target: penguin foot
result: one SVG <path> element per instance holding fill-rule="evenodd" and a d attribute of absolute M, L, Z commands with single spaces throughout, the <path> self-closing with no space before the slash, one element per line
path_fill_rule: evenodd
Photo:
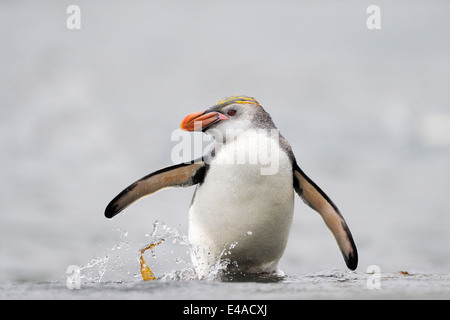
<path fill-rule="evenodd" d="M 150 250 L 154 247 L 162 243 L 162 241 L 160 241 L 160 242 L 152 244 L 141 249 L 140 252 L 140 270 L 143 281 L 155 280 L 156 278 L 154 274 L 148 266 L 143 257 L 143 255 L 146 251 L 150 249 Z"/>

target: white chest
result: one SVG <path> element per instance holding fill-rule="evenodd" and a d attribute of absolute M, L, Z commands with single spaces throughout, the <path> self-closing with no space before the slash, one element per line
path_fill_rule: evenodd
<path fill-rule="evenodd" d="M 240 139 L 227 144 L 222 147 L 211 164 L 202 185 L 197 189 L 195 197 L 189 213 L 189 236 L 192 243 L 207 249 L 208 253 L 216 256 L 232 245 L 236 259 L 243 255 L 250 257 L 255 261 L 260 260 L 260 255 L 263 251 L 268 260 L 278 260 L 284 251 L 292 219 L 294 203 L 294 195 L 292 165 L 286 153 L 278 147 L 278 143 L 265 134 L 251 133 L 250 138 Z"/>

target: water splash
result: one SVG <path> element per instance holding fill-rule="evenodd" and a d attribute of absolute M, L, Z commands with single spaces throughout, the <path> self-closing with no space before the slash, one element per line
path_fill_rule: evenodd
<path fill-rule="evenodd" d="M 200 280 L 191 261 L 191 256 L 203 255 L 205 250 L 190 243 L 187 235 L 181 233 L 175 228 L 171 227 L 160 221 L 155 221 L 152 232 L 145 236 L 151 239 L 151 243 L 156 243 L 162 241 L 166 243 L 170 243 L 172 248 L 178 248 L 169 252 L 170 262 L 162 256 L 168 253 L 160 246 L 156 247 L 156 250 L 152 250 L 152 262 L 148 261 L 149 265 L 157 266 L 164 264 L 164 272 L 156 279 L 165 281 L 170 280 L 180 280 L 185 281 Z M 236 261 L 232 261 L 228 258 L 234 248 L 238 245 L 238 241 L 234 241 L 224 247 L 217 261 L 210 261 L 210 265 L 207 274 L 202 280 L 210 281 L 223 280 L 225 275 L 229 275 L 228 268 L 231 265 L 237 268 L 238 266 Z M 251 235 L 250 231 L 244 236 Z M 166 266 L 172 265 L 171 269 Z M 175 251 L 179 252 L 176 255 Z M 158 253 L 155 251 L 161 251 Z"/>
<path fill-rule="evenodd" d="M 163 244 L 151 250 L 151 260 L 148 260 L 148 263 L 157 276 L 157 280 L 167 281 L 170 280 L 183 280 L 187 281 L 192 280 L 196 280 L 197 276 L 194 268 L 190 260 L 190 257 L 192 246 L 189 242 L 187 235 L 180 232 L 175 228 L 167 225 L 164 222 L 156 220 L 153 225 L 152 232 L 144 235 L 150 240 L 150 244 L 153 243 L 163 242 Z"/>
<path fill-rule="evenodd" d="M 108 252 L 102 256 L 99 256 L 91 259 L 85 264 L 79 267 L 78 272 L 80 279 L 83 284 L 98 283 L 105 281 L 105 274 L 109 272 L 113 273 L 118 269 L 126 267 L 128 263 L 123 258 L 123 252 L 129 251 L 130 243 L 126 239 L 128 235 L 128 232 L 120 228 L 113 230 L 119 232 L 119 241 L 112 246 L 111 248 L 107 249 Z M 67 279 L 71 280 L 76 275 L 74 274 Z M 124 272 L 129 275 L 129 271 Z M 121 282 L 122 280 L 116 280 L 115 281 Z"/>
<path fill-rule="evenodd" d="M 131 282 L 142 281 L 142 276 L 140 272 L 141 260 L 141 248 L 150 247 L 144 254 L 146 264 L 155 276 L 156 280 L 165 281 L 175 280 L 180 281 L 200 280 L 191 261 L 191 255 L 203 253 L 202 249 L 190 244 L 187 235 L 180 232 L 175 228 L 167 225 L 163 221 L 155 220 L 150 232 L 143 235 L 145 239 L 141 238 L 141 242 L 135 243 L 129 239 L 129 232 L 120 228 L 112 230 L 119 233 L 119 240 L 110 247 L 105 254 L 91 259 L 85 264 L 79 268 L 79 275 L 83 284 L 106 282 Z M 238 244 L 238 240 L 225 246 L 218 261 L 212 261 L 207 274 L 202 280 L 211 281 L 232 281 L 236 279 L 242 279 L 242 275 L 232 273 L 228 270 L 230 265 L 235 269 L 239 268 L 237 262 L 229 260 L 233 250 Z M 251 230 L 243 236 L 252 236 Z M 263 279 L 269 276 L 264 274 Z"/>

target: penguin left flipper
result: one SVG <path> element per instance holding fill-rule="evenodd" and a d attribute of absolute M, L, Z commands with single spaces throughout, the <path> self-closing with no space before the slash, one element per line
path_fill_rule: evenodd
<path fill-rule="evenodd" d="M 136 201 L 143 197 L 150 195 L 164 188 L 171 187 L 184 187 L 191 186 L 203 181 L 206 167 L 206 163 L 203 161 L 192 161 L 194 162 L 180 164 L 161 169 L 146 176 L 133 183 L 114 198 L 108 205 L 105 210 L 105 216 L 108 218 L 112 218 Z"/>
<path fill-rule="evenodd" d="M 305 203 L 320 214 L 328 228 L 331 230 L 337 242 L 348 268 L 352 270 L 356 269 L 358 262 L 358 257 L 357 250 L 350 231 L 343 217 L 336 206 L 326 194 L 307 176 L 303 172 L 295 162 L 294 167 L 294 187 L 296 191 Z"/>

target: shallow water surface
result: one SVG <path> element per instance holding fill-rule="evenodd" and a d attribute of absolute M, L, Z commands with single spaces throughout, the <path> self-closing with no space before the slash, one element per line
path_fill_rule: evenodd
<path fill-rule="evenodd" d="M 444 275 L 388 273 L 380 275 L 379 289 L 370 289 L 371 275 L 360 273 L 328 270 L 294 277 L 286 276 L 283 280 L 275 282 L 240 282 L 164 280 L 146 281 L 83 283 L 79 289 L 69 290 L 65 282 L 21 283 L 12 283 L 0 284 L 0 299 L 184 299 L 223 299 L 228 300 L 252 299 L 261 300 L 284 299 L 446 299 L 450 298 L 450 275 Z"/>

